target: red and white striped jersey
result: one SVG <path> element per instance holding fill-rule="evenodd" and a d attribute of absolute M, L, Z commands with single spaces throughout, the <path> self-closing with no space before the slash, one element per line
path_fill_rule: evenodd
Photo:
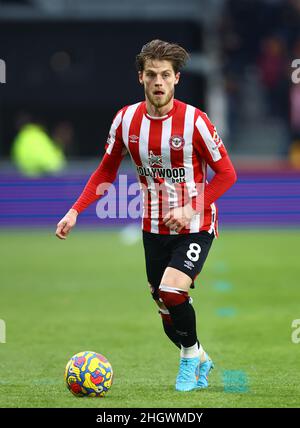
<path fill-rule="evenodd" d="M 106 146 L 106 152 L 97 173 L 92 176 L 85 190 L 73 207 L 80 212 L 89 202 L 86 198 L 89 186 L 99 184 L 103 181 L 112 182 L 123 157 L 128 151 L 135 166 L 138 179 L 141 186 L 143 197 L 143 219 L 142 228 L 146 231 L 159 234 L 178 234 L 170 230 L 163 222 L 163 218 L 171 208 L 185 205 L 189 201 L 193 203 L 194 208 L 202 206 L 194 216 L 188 228 L 184 228 L 180 233 L 193 233 L 204 230 L 217 234 L 217 208 L 214 201 L 233 184 L 235 172 L 222 142 L 215 127 L 210 121 L 205 113 L 190 105 L 174 99 L 174 105 L 172 109 L 165 117 L 152 117 L 147 113 L 145 101 L 124 107 L 116 115 L 111 126 Z M 211 185 L 207 183 L 207 164 L 211 167 L 216 173 Z M 195 204 L 195 200 L 204 202 Z"/>

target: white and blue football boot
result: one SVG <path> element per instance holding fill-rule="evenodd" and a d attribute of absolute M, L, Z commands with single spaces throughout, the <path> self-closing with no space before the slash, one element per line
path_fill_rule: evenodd
<path fill-rule="evenodd" d="M 180 358 L 180 362 L 178 376 L 177 374 L 175 389 L 178 391 L 190 391 L 197 388 L 197 383 L 198 379 L 197 372 L 199 372 L 199 357 L 194 358 Z"/>
<path fill-rule="evenodd" d="M 196 375 L 197 379 L 197 384 L 196 388 L 200 389 L 207 388 L 208 386 L 208 376 L 212 368 L 213 369 L 214 368 L 214 364 L 206 352 L 205 354 L 205 358 L 201 363 L 201 358 Z"/>

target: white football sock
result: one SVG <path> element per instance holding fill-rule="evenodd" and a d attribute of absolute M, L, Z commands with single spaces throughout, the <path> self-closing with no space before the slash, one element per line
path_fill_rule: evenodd
<path fill-rule="evenodd" d="M 181 345 L 180 357 L 183 358 L 194 358 L 199 357 L 199 352 L 198 345 L 196 342 L 196 344 L 190 347 L 184 347 Z"/>

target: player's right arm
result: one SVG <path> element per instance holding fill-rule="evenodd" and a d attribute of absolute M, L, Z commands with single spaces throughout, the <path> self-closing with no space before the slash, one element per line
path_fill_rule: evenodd
<path fill-rule="evenodd" d="M 78 213 L 75 209 L 71 208 L 64 217 L 60 220 L 58 224 L 57 223 L 56 236 L 60 239 L 66 239 L 67 236 L 71 229 L 75 226 L 78 214 Z"/>
<path fill-rule="evenodd" d="M 106 146 L 106 152 L 101 162 L 98 167 L 93 173 L 89 179 L 83 191 L 77 200 L 68 212 L 57 224 L 56 235 L 59 239 L 65 239 L 71 230 L 76 225 L 77 216 L 90 205 L 101 197 L 107 189 L 114 181 L 121 162 L 127 152 L 122 139 L 122 119 L 125 109 L 121 109 L 116 115 L 111 126 L 109 135 Z"/>

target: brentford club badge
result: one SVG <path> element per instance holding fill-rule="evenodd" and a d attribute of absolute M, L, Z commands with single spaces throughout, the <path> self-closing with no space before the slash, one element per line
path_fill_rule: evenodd
<path fill-rule="evenodd" d="M 176 135 L 173 136 L 172 135 L 169 141 L 169 144 L 172 149 L 176 150 L 180 150 L 184 147 L 185 141 L 183 137 Z"/>

